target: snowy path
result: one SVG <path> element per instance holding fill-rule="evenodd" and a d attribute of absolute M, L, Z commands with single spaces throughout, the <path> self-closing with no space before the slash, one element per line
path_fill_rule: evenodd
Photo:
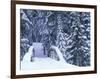
<path fill-rule="evenodd" d="M 40 57 L 38 58 L 43 57 L 41 58 L 46 57 L 44 54 L 43 47 L 42 43 L 33 43 L 33 47 L 34 47 L 36 54 L 35 52 L 35 57 Z"/>
<path fill-rule="evenodd" d="M 52 69 L 61 69 L 68 68 L 77 67 L 73 65 L 71 65 L 65 62 L 65 60 L 64 60 L 62 55 L 58 48 L 54 46 L 51 47 L 54 48 L 57 52 L 58 55 L 60 59 L 60 61 L 57 61 L 51 58 L 47 57 L 43 54 L 43 50 L 42 43 L 37 43 L 39 44 L 33 43 L 32 47 L 31 45 L 28 51 L 24 57 L 22 62 L 21 63 L 21 69 L 24 70 L 37 70 Z M 36 53 L 35 55 L 36 55 L 33 62 L 30 62 L 30 58 L 32 53 L 32 49 L 34 48 Z"/>

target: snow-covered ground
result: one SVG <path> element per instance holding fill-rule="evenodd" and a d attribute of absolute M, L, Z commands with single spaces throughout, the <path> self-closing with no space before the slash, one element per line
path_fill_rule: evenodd
<path fill-rule="evenodd" d="M 60 59 L 60 61 L 57 61 L 51 58 L 45 56 L 45 54 L 43 57 L 43 48 L 41 43 L 36 43 L 38 44 L 34 43 L 33 43 L 32 47 L 31 45 L 28 51 L 24 57 L 22 62 L 21 63 L 21 70 L 37 70 L 52 69 L 60 69 L 71 68 L 76 67 L 76 66 L 68 64 L 68 62 L 67 64 L 63 58 L 62 54 L 57 47 L 53 46 L 51 47 L 54 48 L 56 50 L 58 55 Z M 32 62 L 30 62 L 30 60 L 32 53 L 32 49 L 34 48 L 36 53 L 37 53 L 35 57 L 34 56 L 34 61 Z"/>
<path fill-rule="evenodd" d="M 76 67 L 76 66 L 65 63 L 58 61 L 55 60 L 48 57 L 46 58 L 39 58 L 35 57 L 34 60 L 36 61 L 32 62 L 28 62 L 22 61 L 21 64 L 21 69 L 24 70 L 39 70 L 52 69 L 64 69 Z"/>

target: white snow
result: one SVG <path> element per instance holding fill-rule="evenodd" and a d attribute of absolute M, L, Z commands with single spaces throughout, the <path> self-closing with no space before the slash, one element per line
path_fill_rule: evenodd
<path fill-rule="evenodd" d="M 28 51 L 24 57 L 22 62 L 21 63 L 21 70 L 38 70 L 51 69 L 60 69 L 71 68 L 76 67 L 78 66 L 71 65 L 67 63 L 66 62 L 64 59 L 62 54 L 58 48 L 59 47 L 53 46 L 50 47 L 56 50 L 54 51 L 56 51 L 58 56 L 59 56 L 60 60 L 61 61 L 57 61 L 51 58 L 47 57 L 37 57 L 39 56 L 35 57 L 34 56 L 34 61 L 32 62 L 30 62 L 30 57 L 32 53 L 32 50 L 33 48 L 38 49 L 42 46 L 41 42 L 40 44 L 36 45 L 38 44 L 34 43 L 33 43 L 32 47 L 31 45 Z M 39 51 L 36 52 L 38 52 L 40 53 L 41 52 L 43 52 L 41 51 L 39 52 Z M 39 45 L 40 45 L 40 47 L 38 46 Z"/>
<path fill-rule="evenodd" d="M 86 27 L 84 25 L 80 25 L 81 29 L 82 28 Z"/>
<path fill-rule="evenodd" d="M 24 38 L 22 38 L 21 41 L 30 41 L 28 39 Z"/>
<path fill-rule="evenodd" d="M 87 37 L 86 36 L 82 36 L 83 39 L 87 39 Z"/>
<path fill-rule="evenodd" d="M 35 57 L 34 59 L 35 61 L 34 62 L 30 62 L 22 61 L 21 64 L 21 70 L 38 70 L 51 69 L 64 69 L 67 68 L 65 69 L 70 68 L 74 68 L 77 66 L 72 65 L 59 61 L 57 61 L 47 57 L 48 58 L 39 58 Z"/>

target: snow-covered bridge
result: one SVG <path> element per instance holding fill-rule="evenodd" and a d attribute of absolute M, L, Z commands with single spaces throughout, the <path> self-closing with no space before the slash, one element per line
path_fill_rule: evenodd
<path fill-rule="evenodd" d="M 72 65 L 66 63 L 66 61 L 64 59 L 62 54 L 59 49 L 55 46 L 51 46 L 51 49 L 55 50 L 56 53 L 59 58 L 59 61 L 56 60 L 51 57 L 51 58 L 45 55 L 44 54 L 42 43 L 33 43 L 32 47 L 31 45 L 28 51 L 25 55 L 22 62 L 21 63 L 21 69 L 23 70 L 36 69 L 40 69 L 38 70 L 43 69 L 60 68 L 72 67 Z M 29 61 L 31 60 L 31 56 L 33 53 L 33 49 L 34 49 L 36 53 L 35 54 L 34 59 L 33 57 L 34 61 L 33 62 Z"/>

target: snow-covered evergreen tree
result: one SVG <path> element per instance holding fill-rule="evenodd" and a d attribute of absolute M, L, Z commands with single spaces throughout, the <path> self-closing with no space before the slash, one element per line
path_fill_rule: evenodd
<path fill-rule="evenodd" d="M 72 35 L 71 40 L 70 38 L 67 42 L 66 55 L 65 59 L 68 60 L 66 61 L 72 64 L 74 64 L 80 66 L 89 66 L 90 64 L 90 39 L 88 39 L 88 35 L 90 37 L 86 30 L 87 26 L 86 27 L 87 23 L 84 24 L 83 25 L 81 20 L 85 19 L 86 18 L 87 18 L 87 17 L 86 17 L 82 18 L 82 15 L 86 13 L 80 14 L 82 13 L 73 13 L 73 17 L 74 15 L 73 19 L 75 19 L 72 23 L 71 29 L 72 31 Z M 90 23 L 89 17 L 88 16 L 88 23 L 89 25 Z M 89 33 L 90 33 L 89 29 L 88 32 Z M 90 28 L 90 26 L 87 27 Z"/>
<path fill-rule="evenodd" d="M 64 46 L 65 43 L 62 31 L 62 25 L 61 14 L 57 14 L 59 15 L 57 17 L 58 21 L 57 34 L 57 40 L 56 45 L 60 50 L 63 54 L 65 52 L 64 49 L 65 49 Z"/>

